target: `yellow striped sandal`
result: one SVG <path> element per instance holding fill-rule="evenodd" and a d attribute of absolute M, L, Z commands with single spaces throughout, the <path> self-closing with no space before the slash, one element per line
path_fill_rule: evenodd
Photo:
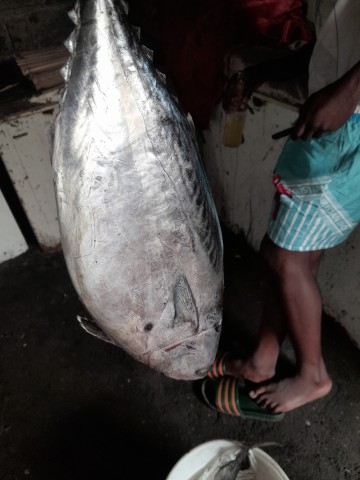
<path fill-rule="evenodd" d="M 202 391 L 203 399 L 209 407 L 222 413 L 248 419 L 276 422 L 282 420 L 285 415 L 284 413 L 274 414 L 261 408 L 255 401 L 250 398 L 243 380 L 231 377 L 223 377 L 216 380 L 205 379 L 202 384 Z"/>
<path fill-rule="evenodd" d="M 218 352 L 216 355 L 214 362 L 212 366 L 208 372 L 207 375 L 210 379 L 216 379 L 220 377 L 224 377 L 226 375 L 224 370 L 225 360 L 229 358 L 230 354 L 229 352 Z"/>

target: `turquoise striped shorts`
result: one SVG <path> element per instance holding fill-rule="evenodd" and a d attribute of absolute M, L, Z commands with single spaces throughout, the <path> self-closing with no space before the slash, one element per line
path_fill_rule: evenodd
<path fill-rule="evenodd" d="M 338 131 L 323 134 L 319 138 L 306 141 L 288 139 L 278 160 L 273 179 L 276 191 L 267 231 L 268 235 L 275 244 L 285 249 L 295 251 L 312 251 L 330 248 L 344 241 L 356 227 L 360 220 L 360 113 L 355 113 Z"/>

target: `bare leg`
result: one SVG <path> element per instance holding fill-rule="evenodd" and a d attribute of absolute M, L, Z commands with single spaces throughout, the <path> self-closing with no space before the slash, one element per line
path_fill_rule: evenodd
<path fill-rule="evenodd" d="M 261 322 L 257 347 L 251 357 L 245 360 L 238 360 L 228 361 L 225 366 L 225 373 L 232 376 L 236 376 L 245 378 L 254 382 L 261 382 L 269 379 L 273 377 L 275 373 L 275 368 L 279 353 L 281 344 L 286 334 L 286 326 L 284 322 L 285 314 L 282 305 L 282 300 L 277 285 L 274 281 L 273 274 L 268 267 L 265 272 L 267 278 L 267 289 L 265 303 Z M 265 237 L 261 247 L 261 254 L 265 256 L 266 246 L 268 241 Z"/>
<path fill-rule="evenodd" d="M 265 256 L 276 276 L 283 301 L 284 310 L 286 314 L 288 331 L 294 346 L 298 367 L 298 372 L 296 376 L 279 382 L 260 387 L 251 392 L 250 396 L 263 406 L 276 412 L 286 412 L 325 395 L 330 391 L 332 383 L 327 373 L 321 352 L 321 316 L 322 312 L 320 294 L 315 280 L 315 276 L 322 252 L 293 252 L 285 250 L 277 246 L 267 239 Z"/>

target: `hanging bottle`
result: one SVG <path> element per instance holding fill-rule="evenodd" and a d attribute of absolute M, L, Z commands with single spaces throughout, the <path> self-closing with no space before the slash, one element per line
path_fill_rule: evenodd
<path fill-rule="evenodd" d="M 243 71 L 239 71 L 231 78 L 226 89 L 224 97 L 223 105 L 225 112 L 223 135 L 223 145 L 227 147 L 234 148 L 238 147 L 243 142 L 243 131 L 245 123 L 247 104 L 244 98 L 245 80 Z"/>

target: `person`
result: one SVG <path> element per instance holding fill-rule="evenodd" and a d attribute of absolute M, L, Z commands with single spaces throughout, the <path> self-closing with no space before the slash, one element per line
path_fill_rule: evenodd
<path fill-rule="evenodd" d="M 360 221 L 360 191 L 359 187 L 360 165 L 360 3 L 355 0 L 335 0 L 324 2 L 319 1 L 309 3 L 309 13 L 313 14 L 317 34 L 309 65 L 308 98 L 300 109 L 298 118 L 277 162 L 273 179 L 276 192 L 267 231 L 261 246 L 261 253 L 270 270 L 272 278 L 272 291 L 265 303 L 258 344 L 252 355 L 245 360 L 222 356 L 217 358 L 217 375 L 239 377 L 257 383 L 250 388 L 249 396 L 262 408 L 275 414 L 290 411 L 328 394 L 333 386 L 325 365 L 321 348 L 321 326 L 322 306 L 316 275 L 323 251 L 341 243 L 348 237 Z M 296 375 L 277 381 L 273 379 L 282 341 L 288 333 L 296 354 Z"/>

